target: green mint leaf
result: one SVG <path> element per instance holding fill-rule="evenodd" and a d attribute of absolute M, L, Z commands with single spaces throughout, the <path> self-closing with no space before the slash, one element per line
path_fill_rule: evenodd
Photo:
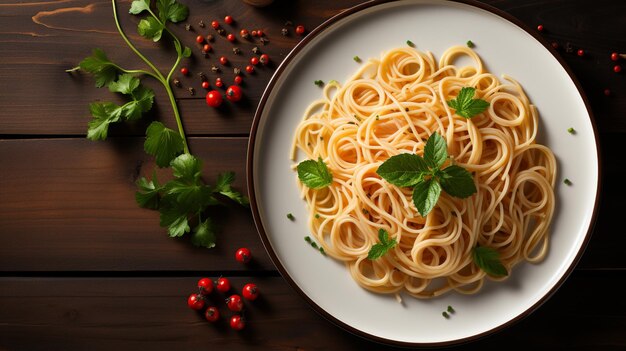
<path fill-rule="evenodd" d="M 475 93 L 475 89 L 470 87 L 463 87 L 459 93 L 456 99 L 451 100 L 447 101 L 448 106 L 456 110 L 456 114 L 465 118 L 471 118 L 478 114 L 483 112 L 488 108 L 490 104 L 486 101 L 481 99 L 473 99 Z"/>
<path fill-rule="evenodd" d="M 151 39 L 155 42 L 159 41 L 162 35 L 164 29 L 164 25 L 155 18 L 153 17 L 148 17 L 141 20 L 138 25 L 138 33 L 145 38 Z"/>
<path fill-rule="evenodd" d="M 216 186 L 214 191 L 223 195 L 242 205 L 247 206 L 249 203 L 249 199 L 245 196 L 231 188 L 231 184 L 234 182 L 235 176 L 235 172 L 225 172 L 218 175 Z"/>
<path fill-rule="evenodd" d="M 158 209 L 159 205 L 160 193 L 164 188 L 159 185 L 156 173 L 153 173 L 152 180 L 148 181 L 145 177 L 141 177 L 137 182 L 138 190 L 135 194 L 136 201 L 140 207 L 145 208 L 154 209 Z"/>
<path fill-rule="evenodd" d="M 187 214 L 174 207 L 166 206 L 160 209 L 160 227 L 168 227 L 168 234 L 172 237 L 179 237 L 190 231 Z"/>
<path fill-rule="evenodd" d="M 441 191 L 441 187 L 437 180 L 433 178 L 421 181 L 414 186 L 412 198 L 415 205 L 420 215 L 424 218 L 430 212 L 437 202 L 439 198 Z"/>
<path fill-rule="evenodd" d="M 194 228 L 192 238 L 191 236 L 191 241 L 195 246 L 199 246 L 209 248 L 215 247 L 216 235 L 216 231 L 215 227 L 209 217 L 206 220 L 200 223 Z"/>
<path fill-rule="evenodd" d="M 138 14 L 150 8 L 150 0 L 134 0 L 131 5 L 131 7 L 129 11 L 130 14 Z"/>
<path fill-rule="evenodd" d="M 371 260 L 375 260 L 383 256 L 392 248 L 397 244 L 397 241 L 394 239 L 389 240 L 387 231 L 383 229 L 379 229 L 378 235 L 379 239 L 379 243 L 373 245 L 370 249 L 368 253 L 368 257 L 367 258 Z"/>
<path fill-rule="evenodd" d="M 109 84 L 117 78 L 118 71 L 116 65 L 109 60 L 103 50 L 97 48 L 93 50 L 92 55 L 86 58 L 78 64 L 80 68 L 90 73 L 94 76 L 96 85 L 99 88 Z"/>
<path fill-rule="evenodd" d="M 508 272 L 500 260 L 500 255 L 498 251 L 492 248 L 486 247 L 478 246 L 473 248 L 472 253 L 472 258 L 475 264 L 486 273 L 491 276 L 498 277 L 507 276 Z"/>
<path fill-rule="evenodd" d="M 133 91 L 139 87 L 140 83 L 139 78 L 135 77 L 130 74 L 122 74 L 116 79 L 118 80 L 109 83 L 108 87 L 111 92 L 116 92 L 129 95 L 133 93 Z"/>
<path fill-rule="evenodd" d="M 188 16 L 189 12 L 187 6 L 181 4 L 174 0 L 157 0 L 157 8 L 159 12 L 159 16 L 160 20 L 164 23 L 168 20 L 175 23 L 185 20 Z"/>
<path fill-rule="evenodd" d="M 429 137 L 426 143 L 424 150 L 424 159 L 430 168 L 437 169 L 441 167 L 448 157 L 447 148 L 447 144 L 443 137 L 439 133 L 435 132 Z"/>
<path fill-rule="evenodd" d="M 468 171 L 461 167 L 456 165 L 452 165 L 447 167 L 438 173 L 441 186 L 446 193 L 459 198 L 465 198 L 470 196 L 477 192 L 473 177 Z"/>
<path fill-rule="evenodd" d="M 376 172 L 379 175 L 388 182 L 394 185 L 402 187 L 407 187 L 412 186 L 421 181 L 423 177 L 428 171 L 428 166 L 424 159 L 418 155 L 403 153 L 389 158 L 384 163 L 380 165 Z"/>
<path fill-rule="evenodd" d="M 96 102 L 90 104 L 90 111 L 93 117 L 88 124 L 87 138 L 91 140 L 103 140 L 107 138 L 109 124 L 119 121 L 121 116 L 121 111 L 120 106 L 110 102 Z"/>
<path fill-rule="evenodd" d="M 315 189 L 323 188 L 329 186 L 332 182 L 332 175 L 323 161 L 321 157 L 319 157 L 318 161 L 308 160 L 299 163 L 297 167 L 298 176 L 301 182 L 310 188 Z"/>
<path fill-rule="evenodd" d="M 202 165 L 201 161 L 192 155 L 188 154 L 182 154 L 171 162 L 171 166 L 173 171 L 173 175 L 177 178 L 195 182 L 200 180 L 201 175 Z"/>
<path fill-rule="evenodd" d="M 161 122 L 153 121 L 147 129 L 146 132 L 146 139 L 144 145 L 145 152 L 156 157 L 156 164 L 160 167 L 167 167 L 174 158 L 183 151 L 183 140 L 179 133 L 166 127 Z"/>

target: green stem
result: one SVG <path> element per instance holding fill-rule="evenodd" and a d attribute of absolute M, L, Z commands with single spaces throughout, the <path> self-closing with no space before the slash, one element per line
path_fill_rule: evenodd
<path fill-rule="evenodd" d="M 179 40 L 160 19 L 149 7 L 147 10 L 150 14 L 167 32 L 177 43 L 181 50 L 184 50 L 184 48 Z M 181 58 L 180 54 L 179 54 L 167 77 L 167 79 L 168 83 L 172 75 L 176 69 L 181 59 Z"/>
<path fill-rule="evenodd" d="M 141 74 L 150 76 L 160 81 L 160 78 L 153 73 L 145 70 L 135 69 L 136 70 L 131 70 L 125 69 L 115 64 L 112 65 L 117 68 L 119 70 L 125 73 L 132 74 Z"/>
<path fill-rule="evenodd" d="M 126 73 L 144 73 L 149 75 L 160 81 L 165 88 L 171 103 L 178 129 L 183 142 L 183 146 L 185 154 L 190 154 L 186 137 L 174 95 L 169 82 L 171 76 L 181 59 L 180 55 L 177 55 L 177 59 L 175 64 L 170 71 L 166 79 L 158 69 L 131 43 L 123 31 L 120 25 L 117 14 L 116 4 L 115 0 L 112 0 L 113 14 L 118 31 L 126 43 L 131 49 L 136 54 L 154 71 L 154 74 L 141 70 L 135 70 L 136 72 L 130 71 Z M 164 26 L 168 33 L 180 44 L 180 42 L 177 37 Z M 148 10 L 153 17 L 155 17 L 160 24 L 161 22 L 149 8 Z"/>

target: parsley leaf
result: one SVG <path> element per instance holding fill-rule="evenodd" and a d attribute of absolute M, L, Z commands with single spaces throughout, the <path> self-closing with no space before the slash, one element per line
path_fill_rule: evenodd
<path fill-rule="evenodd" d="M 150 0 L 134 0 L 131 5 L 131 7 L 129 11 L 130 14 L 138 14 L 150 8 Z"/>
<path fill-rule="evenodd" d="M 417 155 L 404 153 L 391 157 L 382 164 L 379 167 L 376 172 L 388 182 L 394 185 L 402 187 L 410 187 L 423 180 L 424 175 L 428 173 L 428 166 L 424 159 Z"/>
<path fill-rule="evenodd" d="M 463 87 L 459 93 L 456 99 L 448 100 L 447 105 L 456 110 L 456 114 L 465 118 L 471 118 L 480 113 L 486 110 L 490 105 L 487 101 L 480 99 L 473 99 L 475 93 L 475 89 L 470 87 Z"/>
<path fill-rule="evenodd" d="M 472 251 L 472 258 L 475 264 L 489 275 L 496 277 L 508 276 L 508 272 L 506 268 L 500 261 L 500 255 L 498 251 L 492 248 L 480 246 L 475 246 Z"/>
<path fill-rule="evenodd" d="M 179 237 L 190 231 L 188 220 L 188 215 L 186 211 L 182 211 L 174 205 L 169 205 L 167 206 L 163 206 L 159 209 L 160 213 L 160 227 L 168 227 L 168 234 L 172 237 Z"/>
<path fill-rule="evenodd" d="M 249 199 L 245 196 L 231 188 L 231 184 L 235 181 L 235 172 L 226 172 L 218 175 L 218 177 L 214 191 L 223 195 L 242 205 L 247 206 L 249 203 Z"/>
<path fill-rule="evenodd" d="M 470 196 L 477 191 L 471 174 L 461 167 L 454 165 L 441 169 L 448 156 L 446 141 L 436 132 L 429 137 L 424 148 L 424 157 L 410 154 L 401 154 L 390 158 L 381 164 L 376 173 L 393 185 L 404 187 L 413 187 L 412 199 L 416 208 L 421 216 L 425 217 L 437 203 L 442 189 L 452 196 L 463 198 Z"/>
<path fill-rule="evenodd" d="M 297 167 L 298 176 L 301 182 L 310 188 L 315 189 L 320 189 L 329 186 L 332 182 L 332 175 L 321 157 L 319 157 L 318 161 L 308 160 L 299 163 Z"/>
<path fill-rule="evenodd" d="M 109 83 L 108 87 L 111 92 L 116 92 L 129 95 L 135 90 L 139 87 L 140 83 L 139 79 L 129 74 L 121 74 L 117 80 Z"/>
<path fill-rule="evenodd" d="M 426 217 L 426 215 L 430 212 L 437 202 L 439 198 L 441 191 L 441 187 L 438 181 L 433 178 L 417 183 L 414 187 L 412 197 L 415 205 L 418 211 L 422 217 Z"/>
<path fill-rule="evenodd" d="M 174 41 L 175 48 L 178 55 L 182 57 L 187 58 L 191 56 L 191 50 L 189 47 L 185 46 L 183 50 L 181 46 L 181 45 L 178 41 Z"/>
<path fill-rule="evenodd" d="M 383 229 L 379 229 L 378 233 L 379 243 L 373 245 L 370 249 L 368 253 L 368 257 L 367 258 L 371 260 L 375 260 L 383 256 L 392 248 L 398 243 L 395 239 L 389 239 L 387 231 Z"/>
<path fill-rule="evenodd" d="M 461 167 L 456 165 L 452 165 L 444 169 L 443 169 L 439 178 L 442 188 L 449 194 L 456 197 L 463 198 L 469 197 L 477 191 L 472 176 L 468 171 Z"/>
<path fill-rule="evenodd" d="M 103 140 L 107 138 L 109 124 L 119 121 L 121 116 L 121 111 L 118 105 L 110 102 L 95 102 L 90 104 L 90 111 L 93 117 L 88 124 L 87 138 L 91 140 Z"/>
<path fill-rule="evenodd" d="M 103 50 L 97 48 L 93 50 L 92 55 L 86 58 L 78 64 L 80 68 L 92 74 L 95 80 L 95 85 L 99 88 L 109 84 L 117 78 L 118 70 L 117 66 L 109 60 Z"/>
<path fill-rule="evenodd" d="M 155 42 L 159 41 L 162 37 L 162 33 L 165 28 L 164 24 L 160 22 L 157 18 L 152 17 L 148 17 L 141 20 L 138 25 L 138 33 L 142 36 L 148 39 L 152 39 Z"/>
<path fill-rule="evenodd" d="M 152 181 L 149 181 L 144 177 L 139 178 L 137 182 L 138 190 L 135 195 L 136 202 L 137 202 L 141 208 L 158 209 L 159 205 L 160 193 L 163 189 L 158 182 L 158 180 L 155 173 L 153 173 Z"/>
<path fill-rule="evenodd" d="M 194 245 L 209 248 L 215 247 L 216 235 L 216 229 L 212 221 L 208 217 L 206 220 L 200 223 L 194 228 L 193 233 L 191 240 Z"/>
<path fill-rule="evenodd" d="M 159 19 L 164 23 L 168 20 L 175 23 L 185 20 L 187 17 L 189 12 L 187 6 L 181 4 L 174 0 L 158 0 L 156 5 L 159 12 Z"/>
<path fill-rule="evenodd" d="M 183 140 L 179 133 L 167 127 L 162 123 L 157 121 L 153 121 L 146 130 L 146 139 L 144 145 L 145 151 L 149 154 L 155 156 L 156 164 L 160 167 L 167 167 L 173 159 L 183 151 Z"/>

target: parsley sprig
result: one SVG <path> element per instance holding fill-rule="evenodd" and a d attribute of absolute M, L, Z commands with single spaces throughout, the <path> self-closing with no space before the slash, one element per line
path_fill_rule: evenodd
<path fill-rule="evenodd" d="M 474 117 L 474 116 L 483 112 L 490 106 L 489 102 L 481 99 L 474 99 L 475 92 L 475 88 L 467 87 L 463 87 L 459 93 L 456 99 L 448 100 L 447 102 L 448 106 L 456 110 L 456 114 L 460 116 L 468 119 Z"/>
<path fill-rule="evenodd" d="M 443 137 L 436 132 L 430 136 L 425 145 L 423 157 L 413 154 L 401 154 L 391 157 L 378 167 L 377 174 L 391 184 L 401 187 L 413 187 L 413 201 L 420 215 L 424 217 L 429 213 L 438 201 L 442 189 L 449 194 L 455 197 L 464 198 L 469 197 L 477 191 L 471 174 L 462 167 L 455 165 L 450 165 L 442 169 L 443 165 L 448 158 L 447 145 Z"/>
<path fill-rule="evenodd" d="M 375 260 L 383 256 L 398 243 L 395 239 L 389 239 L 389 233 L 384 229 L 379 229 L 378 233 L 379 243 L 373 245 L 370 249 L 368 253 L 368 257 L 367 258 L 371 260 Z"/>
<path fill-rule="evenodd" d="M 145 151 L 154 157 L 158 167 L 171 167 L 173 178 L 164 184 L 160 184 L 154 171 L 151 181 L 142 176 L 137 182 L 136 201 L 140 207 L 158 210 L 160 214 L 160 226 L 166 227 L 170 236 L 178 237 L 192 231 L 192 244 L 209 248 L 215 246 L 216 225 L 204 214 L 210 207 L 222 204 L 221 198 L 227 198 L 242 205 L 248 205 L 247 198 L 230 187 L 234 180 L 234 173 L 228 172 L 220 174 L 214 187 L 203 182 L 201 173 L 202 161 L 190 153 L 178 108 L 170 83 L 171 78 L 183 58 L 190 57 L 191 49 L 182 45 L 180 41 L 167 27 L 168 22 L 176 23 L 185 20 L 189 13 L 188 8 L 174 0 L 156 0 L 156 12 L 152 9 L 150 0 L 133 0 L 129 12 L 135 16 L 147 12 L 147 16 L 139 21 L 137 31 L 143 37 L 158 43 L 166 32 L 173 42 L 176 53 L 176 61 L 165 75 L 131 43 L 121 27 L 117 13 L 116 1 L 112 0 L 113 15 L 119 34 L 131 50 L 147 65 L 149 69 L 126 69 L 111 61 L 102 49 L 96 49 L 76 67 L 67 71 L 83 70 L 92 74 L 98 88 L 107 86 L 111 92 L 120 93 L 130 100 L 121 106 L 111 102 L 95 102 L 90 105 L 92 119 L 88 125 L 87 137 L 92 140 L 103 140 L 107 138 L 109 124 L 139 119 L 152 108 L 155 94 L 152 90 L 143 86 L 138 76 L 148 76 L 161 83 L 168 95 L 177 125 L 177 130 L 171 129 L 160 122 L 154 121 L 147 127 L 144 147 Z"/>

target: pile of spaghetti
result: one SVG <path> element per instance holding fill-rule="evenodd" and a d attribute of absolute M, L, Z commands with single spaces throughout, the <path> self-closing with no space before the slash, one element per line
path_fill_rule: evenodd
<path fill-rule="evenodd" d="M 554 208 L 555 158 L 550 149 L 537 143 L 538 114 L 519 84 L 510 77 L 503 76 L 503 82 L 485 70 L 479 56 L 470 47 L 454 46 L 445 51 L 437 64 L 433 55 L 408 47 L 394 49 L 384 53 L 380 59 L 370 59 L 343 85 L 333 81 L 325 85 L 322 98 L 310 104 L 295 132 L 292 159 L 298 156 L 316 160 L 321 157 L 332 174 L 332 184 L 324 189 L 310 189 L 299 182 L 302 194 L 308 205 L 310 231 L 328 255 L 345 263 L 356 282 L 366 289 L 380 293 L 406 293 L 418 298 L 430 298 L 452 290 L 469 294 L 479 291 L 488 275 L 476 265 L 472 258 L 472 249 L 481 246 L 495 249 L 508 272 L 520 261 L 539 262 L 546 256 L 549 244 L 549 227 Z M 447 162 L 461 166 L 472 174 L 478 192 L 462 200 L 442 192 L 434 208 L 424 217 L 420 216 L 411 198 L 411 189 L 398 187 L 388 183 L 376 173 L 379 166 L 390 157 L 403 153 L 422 155 L 426 140 L 437 131 L 446 141 L 450 158 Z M 446 102 L 455 98 L 463 87 L 474 87 L 476 95 L 490 104 L 485 111 L 471 118 L 460 117 Z M 377 243 L 379 229 L 383 229 L 398 243 L 380 259 L 367 259 L 369 249 Z M 474 63 L 461 67 L 453 64 L 462 56 L 469 57 Z"/>

